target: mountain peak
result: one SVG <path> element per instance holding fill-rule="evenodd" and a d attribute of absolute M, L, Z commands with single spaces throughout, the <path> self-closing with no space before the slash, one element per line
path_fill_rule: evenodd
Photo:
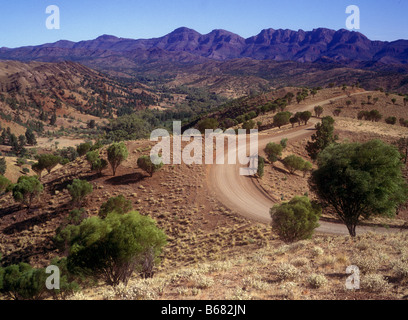
<path fill-rule="evenodd" d="M 198 32 L 193 29 L 192 29 L 185 27 L 181 27 L 174 30 L 174 31 L 169 34 L 173 34 L 190 33 L 199 34 Z"/>
<path fill-rule="evenodd" d="M 115 36 L 111 35 L 103 34 L 105 35 L 102 35 L 95 39 L 96 40 L 108 41 L 112 41 L 119 40 L 119 38 Z"/>

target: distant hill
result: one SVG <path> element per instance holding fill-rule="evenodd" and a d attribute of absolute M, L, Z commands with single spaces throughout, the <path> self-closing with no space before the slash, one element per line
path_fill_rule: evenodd
<path fill-rule="evenodd" d="M 0 59 L 15 60 L 26 62 L 34 61 L 49 62 L 75 62 L 117 78 L 127 78 L 141 82 L 150 87 L 155 84 L 164 85 L 170 88 L 185 86 L 200 88 L 230 98 L 235 98 L 255 92 L 261 92 L 285 86 L 326 86 L 329 82 L 338 85 L 359 83 L 369 91 L 381 87 L 385 90 L 406 93 L 408 89 L 408 40 L 401 40 L 392 42 L 372 41 L 362 34 L 342 29 L 337 31 L 323 28 L 307 31 L 278 30 L 268 29 L 262 31 L 257 35 L 246 39 L 238 35 L 225 30 L 216 30 L 204 35 L 194 30 L 182 27 L 162 37 L 150 39 L 126 39 L 105 34 L 93 40 L 76 42 L 62 40 L 54 43 L 10 49 L 0 47 Z M 162 91 L 161 85 L 154 88 Z"/>
<path fill-rule="evenodd" d="M 178 53 L 177 62 L 198 63 L 204 61 L 196 57 L 222 61 L 239 58 L 249 58 L 260 60 L 311 62 L 327 59 L 331 61 L 348 63 L 353 62 L 370 62 L 382 64 L 408 64 L 408 40 L 401 40 L 392 42 L 372 41 L 361 33 L 342 29 L 337 31 L 324 28 L 320 28 L 309 31 L 276 30 L 272 29 L 262 30 L 258 35 L 245 39 L 238 35 L 224 30 L 214 30 L 207 34 L 203 35 L 194 30 L 182 27 L 160 38 L 148 39 L 126 39 L 108 35 L 104 35 L 93 40 L 77 42 L 63 41 L 37 46 L 25 47 L 13 49 L 0 48 L 0 59 L 7 59 L 52 61 L 64 59 L 82 61 L 88 59 L 107 58 L 114 59 L 120 57 L 136 62 L 155 59 L 159 55 L 167 54 L 169 59 L 174 59 L 173 53 Z"/>

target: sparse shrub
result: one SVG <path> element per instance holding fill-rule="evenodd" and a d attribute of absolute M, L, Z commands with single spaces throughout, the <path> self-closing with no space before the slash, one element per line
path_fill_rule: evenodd
<path fill-rule="evenodd" d="M 324 250 L 320 247 L 316 246 L 312 249 L 312 256 L 314 257 L 318 257 L 323 255 L 324 254 Z"/>
<path fill-rule="evenodd" d="M 397 122 L 397 118 L 395 117 L 389 117 L 385 119 L 385 122 L 388 124 L 395 125 Z"/>
<path fill-rule="evenodd" d="M 309 259 L 308 259 L 304 257 L 299 257 L 294 259 L 291 261 L 291 265 L 292 264 L 297 267 L 303 267 L 308 265 L 309 263 Z"/>
<path fill-rule="evenodd" d="M 291 242 L 311 238 L 315 229 L 319 226 L 318 221 L 321 214 L 321 209 L 317 204 L 313 203 L 306 197 L 295 197 L 288 203 L 284 203 L 280 205 L 277 205 L 270 209 L 270 213 L 272 220 L 272 228 L 277 232 L 281 239 L 287 242 Z"/>
<path fill-rule="evenodd" d="M 356 265 L 360 270 L 363 274 L 367 274 L 372 273 L 379 270 L 380 265 L 380 261 L 377 254 L 373 251 L 362 254 L 357 254 L 353 256 L 351 260 L 353 265 Z"/>
<path fill-rule="evenodd" d="M 308 277 L 307 281 L 310 286 L 316 289 L 323 287 L 324 287 L 328 284 L 328 280 L 327 279 L 324 275 L 320 274 L 313 274 Z"/>
<path fill-rule="evenodd" d="M 395 264 L 394 262 L 393 271 L 396 277 L 400 280 L 407 280 L 408 278 L 408 262 L 406 262 L 398 260 Z"/>
<path fill-rule="evenodd" d="M 370 274 L 362 277 L 361 282 L 361 288 L 366 291 L 376 293 L 382 293 L 388 291 L 390 288 L 390 284 L 386 281 L 382 275 L 378 274 Z"/>
<path fill-rule="evenodd" d="M 195 277 L 194 281 L 195 283 L 195 287 L 199 289 L 207 289 L 213 286 L 215 282 L 214 282 L 213 278 L 206 276 L 201 275 L 196 277 Z"/>
<path fill-rule="evenodd" d="M 73 203 L 79 206 L 81 206 L 85 200 L 88 195 L 92 193 L 93 189 L 93 185 L 88 182 L 84 180 L 76 179 L 75 179 L 72 184 L 67 186 L 67 188 L 72 198 Z"/>
<path fill-rule="evenodd" d="M 276 270 L 277 276 L 277 278 L 281 281 L 291 281 L 295 280 L 301 275 L 301 271 L 291 264 L 286 263 L 283 263 L 279 264 Z"/>

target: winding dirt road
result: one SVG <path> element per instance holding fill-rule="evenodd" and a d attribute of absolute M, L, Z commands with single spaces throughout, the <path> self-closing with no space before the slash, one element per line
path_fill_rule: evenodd
<path fill-rule="evenodd" d="M 232 165 L 225 164 L 223 165 L 212 165 L 209 167 L 207 179 L 210 190 L 213 190 L 217 198 L 223 205 L 245 217 L 258 222 L 269 224 L 271 220 L 269 212 L 271 207 L 281 201 L 277 194 L 276 199 L 264 191 L 255 178 L 246 176 L 239 175 L 240 164 Z M 319 121 L 313 117 L 308 125 L 286 131 L 282 133 L 271 135 L 260 133 L 258 137 L 259 153 L 261 156 L 266 146 L 269 142 L 278 142 L 284 138 L 291 140 L 299 139 L 312 136 L 314 130 L 314 126 Z M 317 230 L 318 232 L 339 235 L 348 235 L 349 233 L 347 229 L 343 224 L 320 221 L 320 226 Z M 333 101 L 348 97 L 346 96 L 341 96 L 330 99 L 291 110 L 293 112 L 312 110 L 318 105 L 326 105 Z M 358 227 L 357 233 L 363 233 L 370 230 L 380 232 L 389 232 L 390 230 L 385 228 L 363 227 Z M 365 94 L 370 94 L 368 92 L 352 94 L 354 95 Z M 245 146 L 249 151 L 249 145 Z"/>

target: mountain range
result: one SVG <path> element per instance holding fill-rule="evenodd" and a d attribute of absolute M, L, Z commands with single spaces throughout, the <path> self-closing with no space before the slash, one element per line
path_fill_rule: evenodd
<path fill-rule="evenodd" d="M 341 63 L 356 63 L 366 62 L 385 65 L 400 64 L 408 64 L 408 40 L 400 40 L 392 42 L 372 41 L 361 33 L 342 29 L 337 31 L 323 28 L 307 31 L 278 30 L 270 29 L 263 30 L 257 35 L 246 39 L 236 34 L 223 30 L 214 30 L 207 34 L 203 35 L 194 30 L 182 27 L 162 37 L 150 39 L 128 39 L 107 35 L 101 36 L 94 40 L 75 42 L 63 40 L 54 43 L 10 49 L 11 48 L 0 48 L 0 59 L 54 61 L 68 60 L 81 61 L 103 59 L 110 59 L 116 63 L 120 60 L 126 59 L 138 64 L 148 60 L 163 59 L 183 63 L 201 63 L 208 59 L 222 61 L 241 58 L 249 58 L 259 60 L 290 61 L 305 62 L 327 61 Z"/>

